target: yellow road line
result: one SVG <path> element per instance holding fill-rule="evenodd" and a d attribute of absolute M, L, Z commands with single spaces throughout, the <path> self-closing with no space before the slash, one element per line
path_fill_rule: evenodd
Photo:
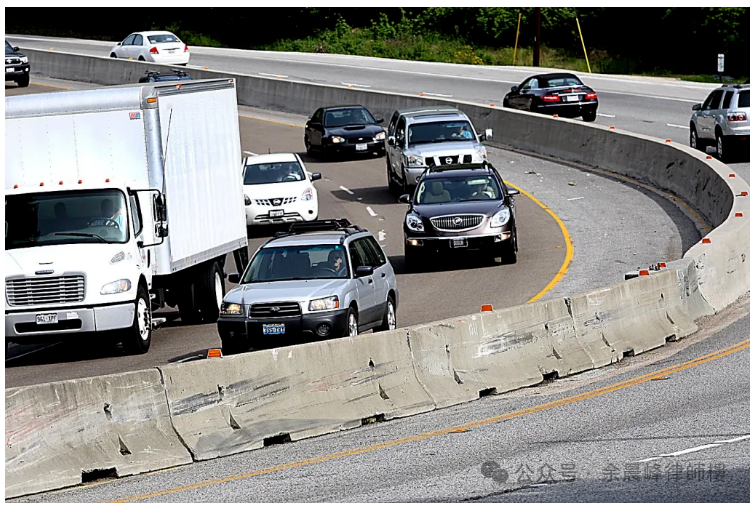
<path fill-rule="evenodd" d="M 248 478 L 319 463 L 345 457 L 353 456 L 402 444 L 426 439 L 490 424 L 563 406 L 620 390 L 699 365 L 749 348 L 751 340 L 747 339 L 732 345 L 690 360 L 663 368 L 646 374 L 590 391 L 519 410 L 438 430 L 423 433 L 395 440 L 377 443 L 371 445 L 275 466 L 252 472 L 194 484 L 168 490 L 125 498 L 113 502 L 122 503 L 142 500 Z"/>
<path fill-rule="evenodd" d="M 300 128 L 304 128 L 306 125 L 301 125 L 285 122 L 264 118 L 247 115 L 240 114 L 237 116 L 241 117 L 255 120 L 268 122 L 278 124 L 294 127 Z"/>
<path fill-rule="evenodd" d="M 67 90 L 71 91 L 71 88 L 67 87 L 59 86 L 55 85 L 45 84 L 34 82 L 30 83 L 37 86 L 39 86 L 53 88 Z"/>

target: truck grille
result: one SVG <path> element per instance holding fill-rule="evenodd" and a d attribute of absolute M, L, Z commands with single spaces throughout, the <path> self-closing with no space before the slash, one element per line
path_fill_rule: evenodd
<path fill-rule="evenodd" d="M 288 317 L 301 315 L 301 309 L 298 303 L 292 302 L 284 302 L 282 303 L 273 303 L 255 304 L 251 305 L 249 312 L 249 318 L 265 318 Z"/>
<path fill-rule="evenodd" d="M 13 65 L 20 64 L 21 62 L 20 58 L 16 57 L 9 57 L 11 58 L 6 58 L 5 61 L 6 65 Z"/>
<path fill-rule="evenodd" d="M 483 215 L 453 215 L 449 216 L 437 217 L 429 219 L 437 231 L 455 232 L 469 230 L 476 228 L 482 223 Z"/>
<path fill-rule="evenodd" d="M 44 305 L 83 302 L 85 295 L 85 281 L 83 275 L 71 275 L 67 276 L 14 279 L 5 281 L 8 301 L 11 306 Z"/>
<path fill-rule="evenodd" d="M 264 199 L 256 199 L 255 201 L 257 205 L 264 206 L 277 206 L 294 203 L 297 198 L 295 197 L 290 197 L 286 198 Z"/>
<path fill-rule="evenodd" d="M 467 163 L 472 163 L 472 154 L 466 155 L 447 156 L 429 157 L 425 157 L 425 163 L 427 166 L 448 165 L 462 163 L 469 164 Z"/>

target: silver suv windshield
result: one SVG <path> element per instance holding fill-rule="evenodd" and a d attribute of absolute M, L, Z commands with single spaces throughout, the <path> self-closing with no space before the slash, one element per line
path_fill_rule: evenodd
<path fill-rule="evenodd" d="M 408 129 L 408 140 L 409 146 L 425 143 L 439 143 L 449 141 L 457 141 L 474 140 L 475 138 L 472 127 L 468 121 L 460 120 L 445 121 L 411 124 Z"/>
<path fill-rule="evenodd" d="M 73 191 L 12 195 L 6 195 L 5 202 L 6 229 L 5 246 L 6 250 L 61 244 L 95 243 L 125 243 L 128 239 L 128 224 L 124 193 L 117 190 L 92 190 L 90 191 Z"/>
<path fill-rule="evenodd" d="M 270 184 L 273 183 L 303 181 L 305 177 L 304 171 L 299 163 L 294 160 L 289 162 L 279 162 L 273 163 L 251 164 L 246 166 L 244 176 L 244 185 Z"/>
<path fill-rule="evenodd" d="M 300 245 L 262 248 L 254 257 L 241 283 L 252 283 L 294 280 L 330 279 L 348 279 L 347 257 L 344 247 L 340 245 Z"/>
<path fill-rule="evenodd" d="M 741 107 L 742 108 L 746 107 L 750 107 L 750 92 L 749 90 L 747 91 L 741 91 L 738 96 L 738 103 L 737 107 Z"/>
<path fill-rule="evenodd" d="M 486 175 L 478 176 L 464 176 L 437 178 L 428 179 L 421 181 L 417 193 L 416 204 L 440 204 L 452 202 L 495 200 L 501 200 L 501 191 L 497 182 L 493 177 Z"/>

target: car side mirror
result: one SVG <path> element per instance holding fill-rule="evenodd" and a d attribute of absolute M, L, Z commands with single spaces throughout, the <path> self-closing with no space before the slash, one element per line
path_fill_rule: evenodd
<path fill-rule="evenodd" d="M 311 176 L 311 181 L 313 181 L 320 180 L 322 176 L 321 173 L 317 172 L 318 173 L 312 173 Z"/>
<path fill-rule="evenodd" d="M 404 194 L 400 196 L 398 201 L 401 203 L 409 204 L 411 203 L 409 194 Z"/>
<path fill-rule="evenodd" d="M 493 135 L 493 130 L 491 129 L 485 129 L 484 133 L 480 135 L 480 139 L 481 141 L 485 140 L 489 140 L 492 139 Z"/>
<path fill-rule="evenodd" d="M 702 105 L 700 104 L 696 104 L 692 106 L 692 110 L 693 110 L 697 111 L 702 109 Z"/>
<path fill-rule="evenodd" d="M 228 280 L 230 283 L 239 284 L 240 280 L 240 274 L 238 273 L 232 273 L 228 275 Z"/>
<path fill-rule="evenodd" d="M 387 138 L 387 142 L 389 146 L 395 146 L 396 142 L 396 140 L 394 136 L 390 136 Z"/>
<path fill-rule="evenodd" d="M 20 48 L 18 46 L 14 46 L 13 49 L 14 52 L 18 52 Z"/>
<path fill-rule="evenodd" d="M 377 124 L 382 124 L 384 122 L 384 118 L 380 117 L 377 117 L 375 120 Z"/>
<path fill-rule="evenodd" d="M 359 278 L 367 276 L 371 276 L 374 272 L 374 268 L 371 266 L 358 266 L 356 272 L 356 276 Z"/>
<path fill-rule="evenodd" d="M 516 196 L 520 195 L 520 191 L 514 188 L 507 188 L 507 194 L 510 196 Z"/>
<path fill-rule="evenodd" d="M 512 92 L 518 92 L 518 86 L 512 86 L 511 89 Z"/>

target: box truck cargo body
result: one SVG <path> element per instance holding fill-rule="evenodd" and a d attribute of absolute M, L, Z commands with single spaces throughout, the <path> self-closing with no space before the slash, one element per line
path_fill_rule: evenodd
<path fill-rule="evenodd" d="M 88 90 L 6 97 L 5 128 L 6 247 L 5 258 L 6 309 L 5 314 L 6 343 L 57 341 L 83 332 L 110 331 L 133 353 L 147 352 L 154 323 L 151 312 L 164 306 L 178 306 L 183 322 L 215 322 L 225 290 L 225 264 L 228 253 L 233 255 L 239 270 L 247 263 L 247 245 L 236 90 L 233 79 L 214 79 L 170 84 L 139 84 Z"/>

